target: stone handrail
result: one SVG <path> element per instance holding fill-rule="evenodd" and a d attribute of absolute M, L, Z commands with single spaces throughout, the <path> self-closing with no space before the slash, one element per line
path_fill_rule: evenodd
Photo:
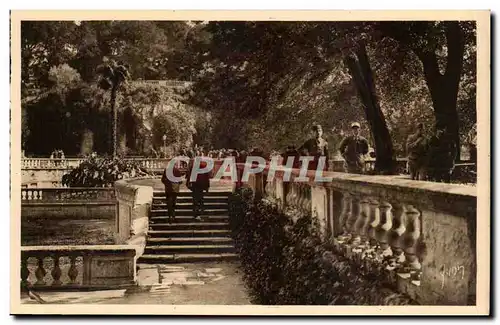
<path fill-rule="evenodd" d="M 115 194 L 117 201 L 116 218 L 115 216 L 116 224 L 115 242 L 118 244 L 125 244 L 135 248 L 137 252 L 136 259 L 140 257 L 143 253 L 146 245 L 146 240 L 149 227 L 149 216 L 153 198 L 153 186 L 134 185 L 134 181 L 144 179 L 152 179 L 149 177 L 147 178 L 139 178 L 122 180 L 115 182 Z"/>
<path fill-rule="evenodd" d="M 60 188 L 25 188 L 21 189 L 21 203 L 36 203 L 69 202 L 111 202 L 115 201 L 115 193 L 113 188 L 73 188 L 64 187 Z"/>
<path fill-rule="evenodd" d="M 136 83 L 156 84 L 167 86 L 170 87 L 185 87 L 192 84 L 192 82 L 179 80 L 137 80 L 133 82 Z"/>
<path fill-rule="evenodd" d="M 21 169 L 68 169 L 77 167 L 77 166 L 86 159 L 83 158 L 64 158 L 66 159 L 58 158 L 22 158 L 21 165 Z"/>
<path fill-rule="evenodd" d="M 33 288 L 37 290 L 55 290 L 59 291 L 72 290 L 94 290 L 127 287 L 134 285 L 136 281 L 135 267 L 135 259 L 136 251 L 129 246 L 111 245 L 96 245 L 92 246 L 21 246 L 21 287 L 26 288 Z"/>
<path fill-rule="evenodd" d="M 314 216 L 319 222 L 321 232 L 326 240 L 333 243 L 337 251 L 356 262 L 359 267 L 376 269 L 386 281 L 422 304 L 451 304 L 466 305 L 470 297 L 475 295 L 476 258 L 475 245 L 477 188 L 470 186 L 407 180 L 399 176 L 373 176 L 331 172 L 323 173 L 325 177 L 333 177 L 332 182 L 314 182 L 315 171 L 307 172 L 307 182 L 295 182 L 301 170 L 282 168 L 267 182 L 267 169 L 262 173 L 252 175 L 246 185 L 252 188 L 256 196 L 271 199 L 285 209 L 291 208 Z M 284 181 L 284 172 L 291 172 L 291 181 Z"/>

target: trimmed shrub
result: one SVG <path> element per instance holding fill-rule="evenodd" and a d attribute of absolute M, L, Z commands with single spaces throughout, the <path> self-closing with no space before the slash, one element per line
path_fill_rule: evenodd
<path fill-rule="evenodd" d="M 416 304 L 411 299 L 404 295 L 393 291 L 377 273 L 371 274 L 369 270 L 359 268 L 341 255 L 334 253 L 333 247 L 321 239 L 317 222 L 309 215 L 302 215 L 295 222 L 275 205 L 265 200 L 253 202 L 250 190 L 244 189 L 234 193 L 230 200 L 230 224 L 244 273 L 244 281 L 256 303 L 267 305 L 405 305 Z"/>
<path fill-rule="evenodd" d="M 62 180 L 63 186 L 76 187 L 112 187 L 115 181 L 122 179 L 146 176 L 151 176 L 146 170 L 136 163 L 131 161 L 125 161 L 117 158 L 115 159 L 91 157 L 81 163 L 77 168 L 73 169 L 70 173 L 63 176 Z"/>

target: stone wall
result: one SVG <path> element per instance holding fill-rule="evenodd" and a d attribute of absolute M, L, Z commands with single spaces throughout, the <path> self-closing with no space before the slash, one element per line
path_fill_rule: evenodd
<path fill-rule="evenodd" d="M 291 182 L 283 182 L 284 170 L 278 171 L 272 181 L 264 183 L 265 177 L 253 174 L 247 185 L 255 191 L 255 195 L 273 198 L 282 207 L 294 207 L 310 213 L 319 220 L 326 241 L 332 242 L 340 253 L 363 265 L 381 269 L 383 275 L 391 279 L 396 287 L 420 303 L 426 305 L 466 305 L 475 299 L 476 259 L 476 188 L 471 186 L 415 181 L 396 176 L 371 176 L 329 172 L 323 175 L 334 177 L 331 182 L 320 183 L 314 182 L 314 172 L 308 172 L 309 183 L 301 183 L 292 181 L 300 174 L 298 170 L 289 170 L 292 174 Z"/>
<path fill-rule="evenodd" d="M 21 217 L 24 218 L 26 217 L 31 218 L 35 217 L 46 218 L 86 219 L 111 219 L 115 217 L 116 209 L 116 203 L 114 202 L 103 203 L 99 202 L 88 202 L 86 203 L 23 203 L 21 206 Z"/>
<path fill-rule="evenodd" d="M 116 220 L 116 235 L 115 240 L 117 244 L 127 244 L 132 246 L 137 250 L 136 259 L 140 257 L 143 253 L 145 248 L 149 223 L 149 217 L 153 195 L 153 186 L 135 185 L 133 182 L 140 179 L 129 179 L 115 182 L 115 190 L 117 201 L 117 208 L 115 216 Z"/>

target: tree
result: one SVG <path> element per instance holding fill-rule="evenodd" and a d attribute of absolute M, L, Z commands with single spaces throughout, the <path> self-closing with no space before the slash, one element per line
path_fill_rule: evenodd
<path fill-rule="evenodd" d="M 396 161 L 392 144 L 392 140 L 387 126 L 384 115 L 380 107 L 376 93 L 374 79 L 366 51 L 365 43 L 360 43 L 356 55 L 348 56 L 345 60 L 355 83 L 362 101 L 366 116 L 375 144 L 376 159 L 375 166 L 375 172 L 385 174 L 395 174 L 397 169 Z"/>
<path fill-rule="evenodd" d="M 457 105 L 466 47 L 474 47 L 473 51 L 475 52 L 475 25 L 471 22 L 448 21 L 442 22 L 419 22 L 384 22 L 378 24 L 378 29 L 385 35 L 394 39 L 399 42 L 403 49 L 413 51 L 421 62 L 426 83 L 430 93 L 436 120 L 436 127 L 445 127 L 454 139 L 458 148 L 460 148 L 459 118 Z"/>
<path fill-rule="evenodd" d="M 112 144 L 112 156 L 116 158 L 117 154 L 118 139 L 117 137 L 118 115 L 116 105 L 116 99 L 117 93 L 121 85 L 126 82 L 130 75 L 127 66 L 121 63 L 118 63 L 113 60 L 110 60 L 97 68 L 97 72 L 101 77 L 99 83 L 100 87 L 105 90 L 110 90 L 111 98 L 110 102 L 111 106 L 111 116 L 110 120 L 112 124 L 111 132 Z"/>

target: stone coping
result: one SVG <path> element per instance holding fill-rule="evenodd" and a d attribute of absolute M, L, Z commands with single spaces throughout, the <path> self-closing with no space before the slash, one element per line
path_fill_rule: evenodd
<path fill-rule="evenodd" d="M 333 177 L 332 182 L 315 182 L 315 171 L 308 171 L 306 175 L 309 179 L 309 185 L 329 187 L 342 184 L 381 185 L 397 189 L 411 189 L 439 193 L 444 193 L 454 195 L 473 197 L 477 198 L 477 187 L 469 185 L 461 184 L 439 183 L 435 182 L 411 180 L 408 175 L 363 175 L 338 172 L 323 172 L 323 177 Z M 294 177 L 298 177 L 300 173 L 300 169 L 287 168 L 282 166 L 277 167 L 275 177 L 281 178 L 285 172 L 291 172 L 291 182 L 293 183 Z M 251 167 L 251 164 L 247 164 L 239 163 L 237 167 Z M 269 165 L 263 171 L 267 173 Z"/>
<path fill-rule="evenodd" d="M 112 205 L 112 206 L 116 205 L 116 200 L 110 201 L 106 201 L 90 202 L 87 200 L 75 200 L 63 202 L 57 201 L 51 201 L 33 200 L 24 200 L 20 203 L 22 207 L 51 206 L 62 206 L 60 207 L 67 206 L 105 206 Z M 42 201 L 38 203 L 37 201 Z"/>
<path fill-rule="evenodd" d="M 129 245 L 59 245 L 55 246 L 49 245 L 51 246 L 21 246 L 21 251 L 24 252 L 70 252 L 81 251 L 104 252 L 117 252 L 121 251 L 126 252 L 133 252 L 135 255 L 135 249 Z"/>
<path fill-rule="evenodd" d="M 45 191 L 112 191 L 115 189 L 112 187 L 34 187 L 32 188 L 24 188 L 20 190 L 25 191 L 40 190 Z"/>

